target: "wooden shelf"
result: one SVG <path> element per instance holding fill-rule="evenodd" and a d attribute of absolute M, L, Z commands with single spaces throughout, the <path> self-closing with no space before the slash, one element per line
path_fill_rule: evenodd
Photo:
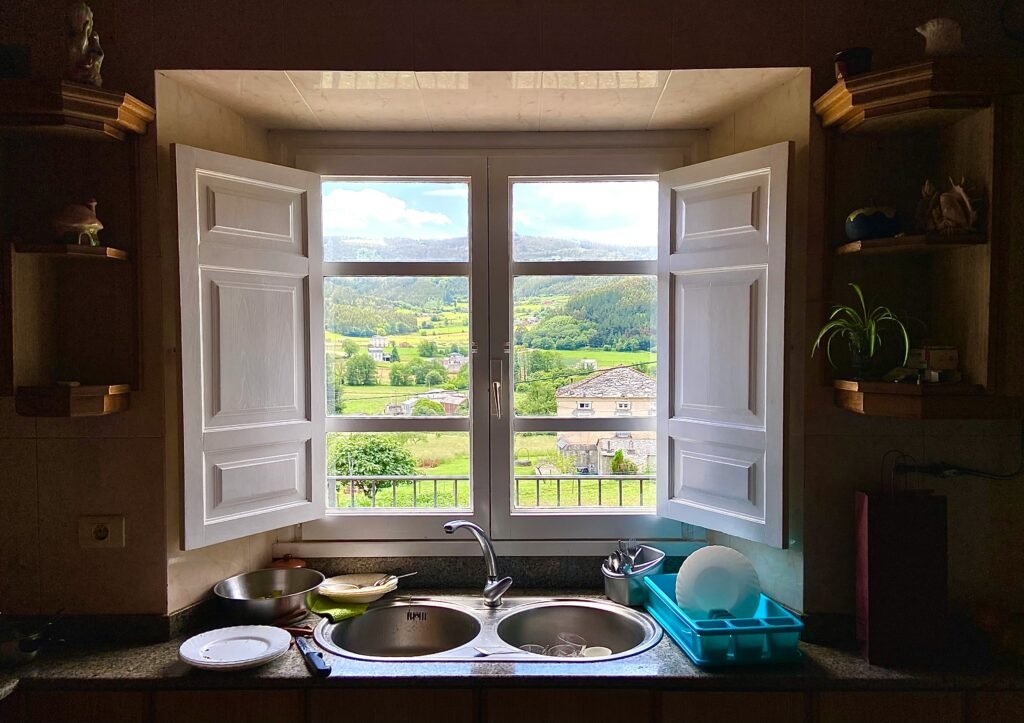
<path fill-rule="evenodd" d="M 14 244 L 17 253 L 36 254 L 46 254 L 73 257 L 120 260 L 126 260 L 130 257 L 127 251 L 105 246 L 91 246 L 55 243 L 51 244 L 38 244 L 18 242 Z"/>
<path fill-rule="evenodd" d="M 130 134 L 144 134 L 149 124 L 156 116 L 153 108 L 128 94 L 67 81 L 16 80 L 0 80 L 0 128 L 30 132 L 44 132 L 123 141 Z"/>
<path fill-rule="evenodd" d="M 921 419 L 1011 419 L 1024 417 L 1024 398 L 987 394 L 982 386 L 970 384 L 900 384 L 884 382 L 870 382 L 846 380 L 834 380 L 835 402 L 841 408 L 863 415 Z"/>
<path fill-rule="evenodd" d="M 853 254 L 870 255 L 931 252 L 974 245 L 981 245 L 987 243 L 987 237 L 981 234 L 966 233 L 958 234 L 949 234 L 930 233 L 926 234 L 907 235 L 850 242 L 835 248 L 835 255 L 849 255 Z"/>
<path fill-rule="evenodd" d="M 1017 63 L 975 58 L 937 58 L 914 64 L 859 75 L 837 83 L 813 104 L 825 128 L 836 127 L 843 133 L 856 132 L 890 132 L 943 126 L 955 122 L 965 115 L 990 105 L 994 95 L 1020 93 L 1024 84 L 1020 67 Z"/>
<path fill-rule="evenodd" d="M 43 386 L 17 387 L 15 397 L 15 408 L 18 415 L 34 417 L 79 417 L 108 415 L 128 410 L 130 400 L 130 385 L 101 385 L 81 386 L 49 385 Z"/>

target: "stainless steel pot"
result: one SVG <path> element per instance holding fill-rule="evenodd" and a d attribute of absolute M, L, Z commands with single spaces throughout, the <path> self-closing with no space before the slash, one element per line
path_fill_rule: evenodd
<path fill-rule="evenodd" d="M 325 579 L 323 574 L 314 570 L 302 568 L 285 569 L 274 568 L 259 570 L 234 576 L 218 583 L 213 590 L 223 609 L 239 623 L 256 624 L 265 624 L 289 622 L 308 611 L 318 586 Z"/>

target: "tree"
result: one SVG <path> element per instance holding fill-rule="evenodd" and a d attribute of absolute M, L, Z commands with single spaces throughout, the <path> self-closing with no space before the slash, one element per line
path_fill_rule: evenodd
<path fill-rule="evenodd" d="M 618 449 L 614 454 L 611 461 L 611 470 L 613 474 L 632 474 L 637 472 L 638 468 L 634 462 L 625 458 L 622 450 Z"/>
<path fill-rule="evenodd" d="M 455 390 L 464 390 L 469 388 L 469 380 L 468 376 L 469 368 L 469 363 L 463 365 L 459 371 L 444 384 L 444 389 Z"/>
<path fill-rule="evenodd" d="M 444 372 L 437 369 L 432 369 L 427 372 L 424 379 L 424 383 L 428 386 L 433 387 L 437 387 L 444 383 L 446 376 Z"/>
<path fill-rule="evenodd" d="M 444 380 L 446 375 L 446 371 L 443 365 L 437 360 L 419 358 L 409 363 L 408 366 L 410 372 L 413 376 L 416 384 L 427 384 L 427 376 L 433 371 L 438 372 L 440 380 L 434 383 L 441 384 Z"/>
<path fill-rule="evenodd" d="M 360 352 L 349 359 L 346 365 L 346 379 L 348 384 L 354 386 L 361 386 L 372 385 L 377 384 L 376 365 L 372 358 L 365 352 Z"/>
<path fill-rule="evenodd" d="M 557 407 L 555 398 L 556 384 L 551 381 L 536 381 L 517 385 L 514 397 L 515 401 L 516 413 L 521 415 L 534 416 L 552 415 L 556 413 Z"/>
<path fill-rule="evenodd" d="M 336 434 L 328 435 L 328 468 L 331 474 L 350 476 L 403 476 L 415 474 L 416 462 L 412 455 L 404 446 L 401 440 L 386 434 L 364 434 Z M 358 480 L 353 483 L 367 495 L 371 495 L 379 486 L 390 487 L 390 480 Z"/>
<path fill-rule="evenodd" d="M 342 341 L 342 349 L 347 357 L 351 357 L 359 352 L 359 346 L 355 340 L 347 338 Z"/>
<path fill-rule="evenodd" d="M 392 342 L 390 353 L 390 361 L 393 363 L 400 362 L 400 357 L 398 348 L 396 343 Z"/>
<path fill-rule="evenodd" d="M 345 366 L 343 361 L 337 354 L 329 354 L 327 366 L 327 414 L 341 415 L 344 409 L 343 390 Z"/>
<path fill-rule="evenodd" d="M 404 386 L 409 385 L 412 380 L 412 376 L 407 365 L 399 363 L 391 365 L 389 369 L 389 381 L 392 386 Z"/>
<path fill-rule="evenodd" d="M 420 357 L 427 358 L 437 357 L 440 354 L 437 343 L 433 341 L 424 340 L 419 343 L 418 350 Z"/>
<path fill-rule="evenodd" d="M 419 399 L 413 406 L 411 414 L 414 416 L 444 416 L 445 412 L 443 407 L 439 402 L 429 399 Z"/>

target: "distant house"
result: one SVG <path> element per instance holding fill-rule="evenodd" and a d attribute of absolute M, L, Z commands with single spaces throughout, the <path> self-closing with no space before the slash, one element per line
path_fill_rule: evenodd
<path fill-rule="evenodd" d="M 468 398 L 467 393 L 454 391 L 438 389 L 415 395 L 401 403 L 404 415 L 408 416 L 412 414 L 412 410 L 418 400 L 427 399 L 440 403 L 446 415 L 455 415 L 458 409 Z"/>
<path fill-rule="evenodd" d="M 457 374 L 467 364 L 469 360 L 467 356 L 457 352 L 452 352 L 442 362 L 443 365 L 447 372 L 451 374 Z"/>
<path fill-rule="evenodd" d="M 619 366 L 595 373 L 583 379 L 561 387 L 555 393 L 557 416 L 565 417 L 616 416 L 648 416 L 653 414 L 656 386 L 655 379 L 631 367 Z"/>
<path fill-rule="evenodd" d="M 390 346 L 388 337 L 380 335 L 374 335 L 370 337 L 368 353 L 373 360 L 377 362 L 391 362 Z"/>
<path fill-rule="evenodd" d="M 403 405 L 399 403 L 390 403 L 385 405 L 384 416 L 406 416 Z"/>
<path fill-rule="evenodd" d="M 655 410 L 656 380 L 632 367 L 618 366 L 592 374 L 585 378 L 559 388 L 555 393 L 557 417 L 596 417 L 651 416 Z M 611 458 L 621 449 L 625 458 L 636 464 L 639 473 L 654 466 L 655 431 L 626 432 L 611 436 L 605 431 L 575 431 L 558 433 L 557 446 L 562 454 L 572 456 L 576 470 L 582 474 L 611 474 Z"/>
<path fill-rule="evenodd" d="M 597 360 L 593 359 L 582 359 L 579 364 L 582 369 L 586 371 L 593 371 L 597 370 L 598 366 Z"/>

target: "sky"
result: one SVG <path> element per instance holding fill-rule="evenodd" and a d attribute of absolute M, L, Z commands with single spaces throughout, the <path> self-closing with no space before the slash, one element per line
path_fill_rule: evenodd
<path fill-rule="evenodd" d="M 657 181 L 513 182 L 513 230 L 516 234 L 609 243 L 625 243 L 652 247 L 656 244 L 658 192 Z M 395 238 L 435 239 L 468 236 L 468 182 L 388 182 L 328 181 L 323 185 L 323 222 L 325 235 L 370 239 Z"/>

